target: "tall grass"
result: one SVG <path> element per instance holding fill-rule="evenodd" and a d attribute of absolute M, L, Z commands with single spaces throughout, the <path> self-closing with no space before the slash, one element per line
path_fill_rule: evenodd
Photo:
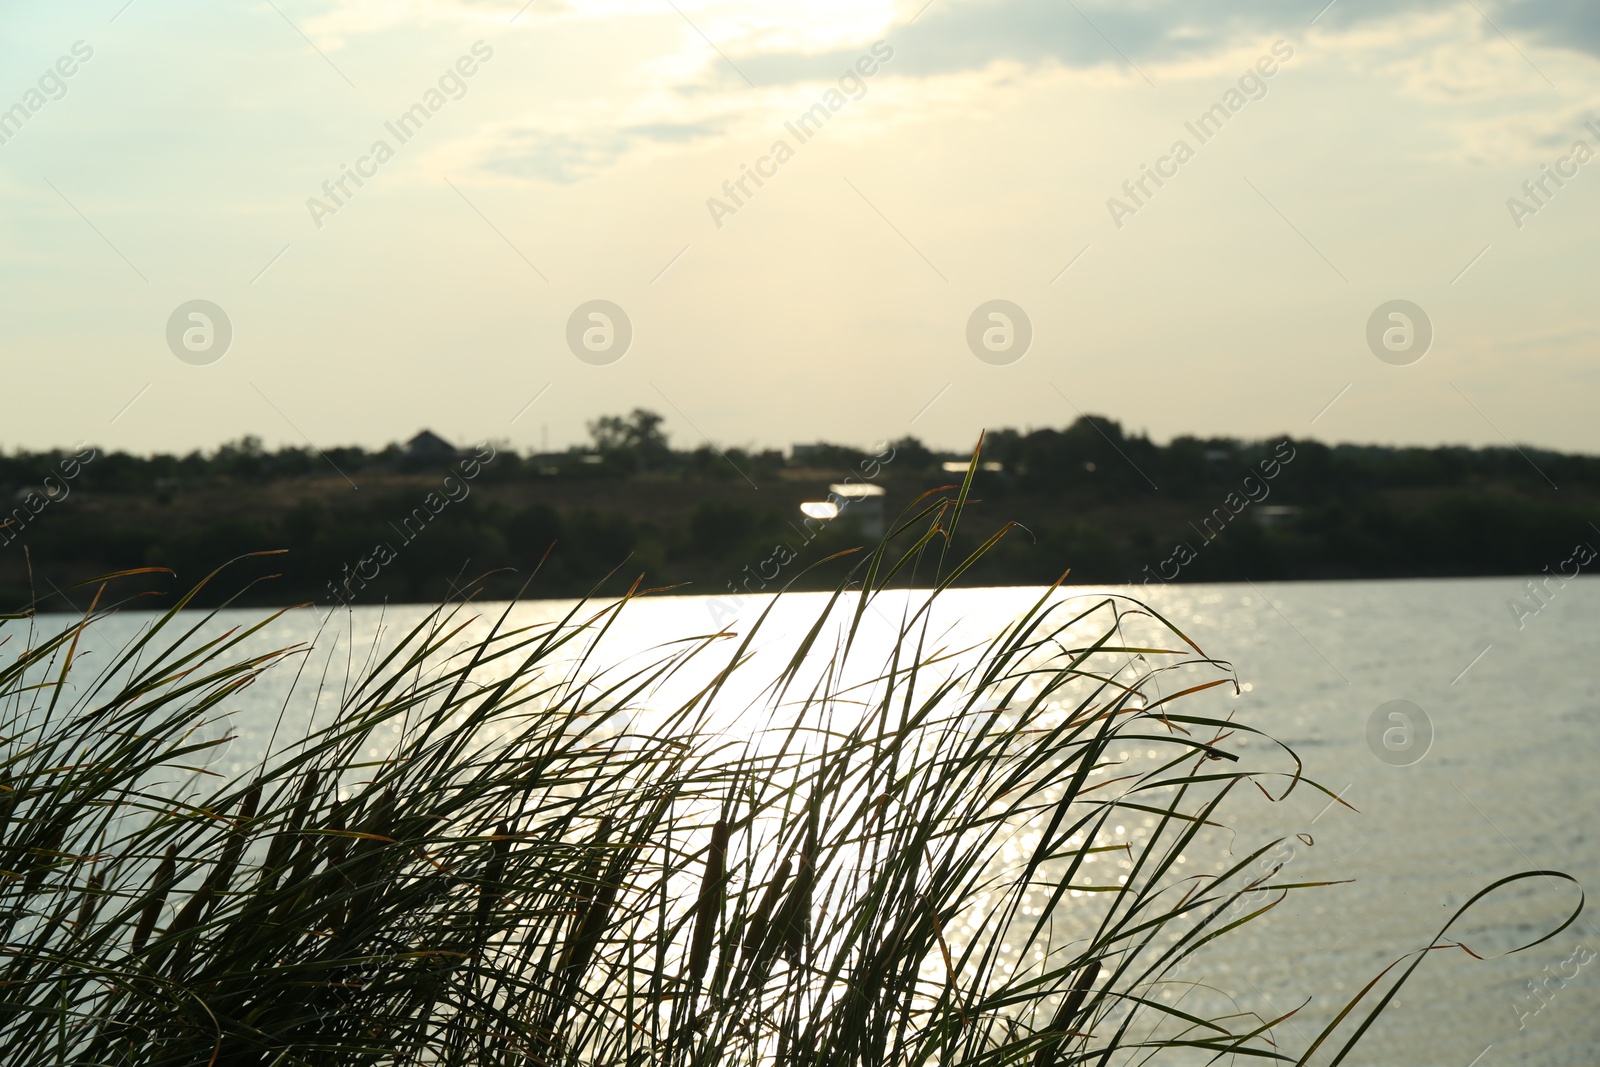
<path fill-rule="evenodd" d="M 1296 1061 L 1273 1041 L 1275 1019 L 1182 1008 L 1205 946 L 1301 889 L 1260 868 L 1271 841 L 1202 876 L 1179 863 L 1241 785 L 1279 797 L 1314 786 L 1288 749 L 1231 743 L 1250 727 L 1193 710 L 1197 693 L 1234 684 L 1231 672 L 1148 607 L 1113 596 L 1074 601 L 1051 589 L 983 644 L 952 648 L 935 622 L 942 589 L 979 559 L 942 560 L 966 497 L 929 497 L 850 575 L 777 666 L 752 685 L 770 613 L 738 633 L 683 634 L 647 655 L 607 664 L 605 638 L 635 600 L 579 605 L 558 622 L 523 626 L 510 606 L 487 620 L 473 604 L 440 606 L 346 675 L 329 723 L 277 734 L 240 775 L 218 776 L 204 767 L 219 739 L 196 730 L 269 672 L 295 672 L 289 703 L 312 704 L 329 684 L 301 647 L 249 653 L 274 620 L 231 630 L 179 602 L 93 673 L 79 655 L 106 609 L 45 636 L 14 619 L 0 676 L 0 1064 L 579 1064 L 1101 1064 L 1234 1056 Z M 936 589 L 909 597 L 885 591 L 915 570 L 939 575 Z M 1335 1029 L 1366 1029 L 1355 1002 L 1317 1041 L 1339 1060 Z M 863 636 L 884 609 L 897 617 L 891 642 Z"/>

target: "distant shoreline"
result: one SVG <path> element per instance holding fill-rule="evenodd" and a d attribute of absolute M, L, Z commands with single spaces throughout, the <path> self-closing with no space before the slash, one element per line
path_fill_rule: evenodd
<path fill-rule="evenodd" d="M 782 588 L 831 589 L 847 576 L 852 559 L 831 556 L 873 545 L 900 520 L 943 506 L 947 522 L 971 457 L 950 458 L 906 437 L 866 451 L 827 444 L 796 446 L 790 453 L 671 449 L 651 412 L 597 421 L 593 450 L 528 455 L 487 444 L 464 450 L 428 432 L 379 453 L 285 449 L 270 454 L 248 439 L 204 456 L 143 458 L 95 451 L 1 456 L 0 609 L 80 610 L 89 598 L 81 583 L 118 571 L 167 567 L 178 579 L 152 574 L 119 583 L 123 592 L 181 589 L 236 558 L 268 548 L 282 551 L 241 562 L 196 601 L 211 606 L 251 585 L 241 602 L 254 606 L 341 602 L 434 604 L 457 597 L 475 579 L 484 599 L 508 599 L 527 589 L 543 600 L 622 594 L 632 585 L 724 598 Z M 953 542 L 931 541 L 915 582 L 927 583 L 937 554 L 946 552 L 946 570 L 1004 528 L 981 567 L 985 585 L 1046 586 L 1062 577 L 1090 586 L 1230 582 L 1374 580 L 1518 576 L 1550 584 L 1590 571 L 1600 539 L 1600 458 L 1498 449 L 1336 447 L 1287 437 L 1264 442 L 1180 438 L 1162 447 L 1093 416 L 1060 430 L 988 433 Z"/>

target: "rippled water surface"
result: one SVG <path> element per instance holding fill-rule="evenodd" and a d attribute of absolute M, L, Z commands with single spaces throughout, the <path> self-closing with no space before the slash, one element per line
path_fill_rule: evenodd
<path fill-rule="evenodd" d="M 1274 836 L 1290 839 L 1279 852 L 1291 881 L 1350 879 L 1350 883 L 1296 894 L 1272 913 L 1217 944 L 1206 980 L 1235 997 L 1240 1011 L 1273 1018 L 1311 998 L 1305 1013 L 1277 1030 L 1286 1047 L 1304 1048 L 1330 1010 L 1398 957 L 1426 945 L 1451 913 L 1488 882 L 1523 870 L 1565 870 L 1587 888 L 1600 883 L 1594 824 L 1600 805 L 1600 581 L 1581 579 L 1549 595 L 1547 606 L 1518 623 L 1506 601 L 1526 594 L 1517 580 L 1488 580 L 1173 586 L 1140 593 L 1213 656 L 1232 662 L 1245 691 L 1225 708 L 1295 749 L 1311 775 L 1349 802 L 1353 812 L 1306 788 L 1276 805 L 1259 794 L 1238 793 L 1226 830 L 1212 835 L 1202 861 L 1216 866 Z M 1460 950 L 1437 950 L 1348 1063 L 1372 1064 L 1585 1067 L 1600 1062 L 1600 958 L 1600 921 L 1587 914 L 1554 939 L 1525 952 L 1479 960 Z M 325 665 L 331 678 L 317 715 L 329 716 L 344 670 L 357 670 L 376 633 L 418 620 L 423 608 L 361 608 L 341 620 L 302 610 L 249 641 L 258 650 L 304 641 L 335 650 L 331 657 L 313 657 L 282 717 L 289 671 L 249 690 L 231 723 L 238 736 L 219 769 L 244 770 L 276 725 L 281 737 L 304 730 Z M 1571 885 L 1535 878 L 1487 901 L 1452 933 L 1481 955 L 1490 957 L 1540 936 L 1570 910 L 1577 896 Z M 706 599 L 676 596 L 630 606 L 609 641 L 619 654 L 745 622 L 764 603 L 751 597 L 738 621 L 717 617 Z M 992 634 L 1040 594 L 1037 590 L 999 589 L 950 593 L 940 618 L 952 645 Z M 821 608 L 823 597 L 786 597 L 761 640 L 782 647 Z M 128 613 L 103 624 L 88 645 L 102 655 L 149 619 Z M 1369 722 L 1379 707 L 1397 699 L 1419 707 L 1429 722 L 1382 719 L 1369 743 Z M 867 640 L 887 641 L 898 606 L 891 598 L 865 622 Z M 518 622 L 558 618 L 572 605 L 547 601 L 515 607 Z M 1410 749 L 1384 749 L 1384 730 L 1411 727 Z M 749 727 L 734 714 L 723 725 L 732 732 Z M 227 621 L 255 620 L 260 613 L 232 612 Z"/>

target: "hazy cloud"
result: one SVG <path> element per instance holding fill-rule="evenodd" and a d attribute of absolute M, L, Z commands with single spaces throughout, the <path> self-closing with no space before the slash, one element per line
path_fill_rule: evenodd
<path fill-rule="evenodd" d="M 500 174 L 564 184 L 576 182 L 614 164 L 635 149 L 651 144 L 682 144 L 719 134 L 722 126 L 714 120 L 688 123 L 655 122 L 633 125 L 617 129 L 589 128 L 565 131 L 554 131 L 525 128 L 503 130 L 497 134 L 492 158 L 483 164 L 485 169 Z"/>

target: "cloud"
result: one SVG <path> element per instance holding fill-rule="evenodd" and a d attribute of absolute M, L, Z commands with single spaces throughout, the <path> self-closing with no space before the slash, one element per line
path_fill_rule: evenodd
<path fill-rule="evenodd" d="M 1346 77 L 1380 80 L 1399 96 L 1441 108 L 1437 125 L 1451 145 L 1429 147 L 1432 159 L 1476 163 L 1550 150 L 1574 127 L 1575 108 L 1553 97 L 1548 83 L 1580 83 L 1600 52 L 1600 7 L 1587 0 L 1396 0 L 1334 0 L 1291 5 L 1275 0 L 961 0 L 842 0 L 789 0 L 757 6 L 714 0 L 536 0 L 508 27 L 523 0 L 337 0 L 315 24 L 325 32 L 345 34 L 412 21 L 492 21 L 506 32 L 536 32 L 555 23 L 593 27 L 565 40 L 562 48 L 595 48 L 598 71 L 624 38 L 653 57 L 612 72 L 621 80 L 604 89 L 585 87 L 589 100 L 542 100 L 536 113 L 488 123 L 467 141 L 479 168 L 514 179 L 570 184 L 627 161 L 721 139 L 764 138 L 836 80 L 876 39 L 888 40 L 895 52 L 879 81 L 876 124 L 896 125 L 955 114 L 990 114 L 1021 94 L 1073 78 L 1087 85 L 1199 82 L 1231 76 L 1280 36 L 1294 43 L 1305 63 L 1338 67 Z"/>
<path fill-rule="evenodd" d="M 1489 13 L 1507 34 L 1528 33 L 1539 43 L 1550 48 L 1572 50 L 1600 58 L 1600 8 L 1591 0 L 1518 0 L 1497 5 Z"/>
<path fill-rule="evenodd" d="M 984 68 L 994 61 L 1051 62 L 1077 68 L 1121 63 L 1161 64 L 1236 45 L 1240 39 L 1275 34 L 1293 38 L 1307 34 L 1313 15 L 1320 30 L 1346 31 L 1411 15 L 1463 11 L 1491 22 L 1521 46 L 1545 47 L 1600 57 L 1600 7 L 1591 0 L 1395 0 L 1337 0 L 1323 11 L 1323 0 L 1134 0 L 932 0 L 781 0 L 756 6 L 727 0 L 677 0 L 674 10 L 656 0 L 530 0 L 439 0 L 331 0 L 323 11 L 306 22 L 307 31 L 323 45 L 338 47 L 346 36 L 451 22 L 498 28 L 527 28 L 555 20 L 623 22 L 642 19 L 684 18 L 737 62 L 761 86 L 808 79 L 859 44 L 890 35 L 907 46 L 907 68 L 917 75 Z"/>
<path fill-rule="evenodd" d="M 484 167 L 494 173 L 569 185 L 607 167 L 626 154 L 633 141 L 622 134 L 600 131 L 585 135 L 525 129 L 501 131 L 493 158 Z"/>
<path fill-rule="evenodd" d="M 501 175 L 564 184 L 577 182 L 613 165 L 633 153 L 655 145 L 681 145 L 718 135 L 722 127 L 715 121 L 696 122 L 651 122 L 611 129 L 591 124 L 575 125 L 564 129 L 512 126 L 491 131 L 477 153 L 484 170 Z"/>
<path fill-rule="evenodd" d="M 1071 67 L 1116 63 L 1163 64 L 1236 46 L 1241 40 L 1276 34 L 1296 40 L 1315 30 L 1342 34 L 1421 15 L 1466 14 L 1497 38 L 1502 30 L 1521 48 L 1542 47 L 1600 57 L 1600 7 L 1591 0 L 1477 0 L 1400 0 L 1381 4 L 1363 0 L 1338 0 L 1318 16 L 1323 0 L 1294 4 L 1264 0 L 1149 0 L 1131 5 L 1119 0 L 1062 4 L 1052 0 L 936 0 L 923 17 L 895 32 L 895 40 L 905 43 L 908 67 L 930 72 L 982 65 L 997 58 L 1031 61 L 1053 60 Z"/>
<path fill-rule="evenodd" d="M 350 37 L 375 34 L 400 28 L 432 28 L 444 25 L 467 25 L 483 31 L 505 29 L 514 16 L 520 22 L 561 16 L 570 9 L 563 0 L 532 0 L 519 15 L 523 0 L 360 0 L 332 0 L 321 13 L 304 20 L 303 30 L 321 48 L 331 50 L 342 48 Z"/>

